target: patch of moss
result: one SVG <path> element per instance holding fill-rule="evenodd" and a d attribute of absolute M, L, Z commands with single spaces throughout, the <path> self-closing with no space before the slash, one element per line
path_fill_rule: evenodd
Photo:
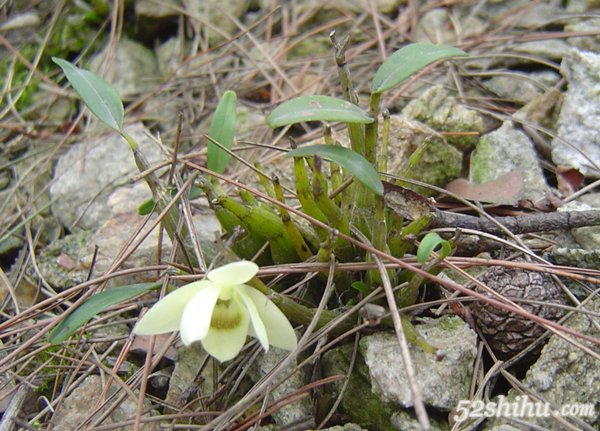
<path fill-rule="evenodd" d="M 15 110 L 20 111 L 30 105 L 32 100 L 32 96 L 38 88 L 39 84 L 39 79 L 34 76 L 31 78 L 28 85 L 24 87 L 29 70 L 26 66 L 19 61 L 14 62 L 13 56 L 4 56 L 0 61 L 0 87 L 7 88 L 6 78 L 10 77 L 11 81 L 8 87 L 11 88 L 12 98 L 16 97 L 17 93 L 23 90 L 21 96 L 15 101 Z M 18 48 L 21 55 L 31 62 L 33 59 L 38 48 L 31 45 L 25 45 Z"/>

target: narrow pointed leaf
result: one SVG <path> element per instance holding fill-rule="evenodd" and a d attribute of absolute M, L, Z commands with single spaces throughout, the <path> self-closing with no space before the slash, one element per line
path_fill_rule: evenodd
<path fill-rule="evenodd" d="M 375 75 L 372 82 L 372 89 L 373 93 L 380 93 L 394 87 L 414 74 L 418 72 L 428 65 L 438 60 L 456 57 L 467 56 L 467 53 L 457 48 L 445 45 L 438 45 L 427 43 L 416 43 L 405 46 L 394 53 L 380 66 Z"/>
<path fill-rule="evenodd" d="M 133 298 L 150 290 L 161 287 L 161 283 L 141 283 L 115 288 L 101 292 L 92 296 L 69 315 L 53 329 L 49 333 L 48 338 L 49 342 L 55 345 L 60 343 L 65 340 L 93 317 L 104 310 L 108 307 Z"/>
<path fill-rule="evenodd" d="M 220 101 L 214 114 L 209 131 L 208 136 L 222 145 L 227 149 L 231 149 L 233 144 L 236 124 L 236 106 L 237 100 L 236 93 L 232 91 L 226 91 Z M 215 143 L 208 142 L 207 165 L 210 170 L 221 174 L 225 169 L 229 160 L 229 154 L 220 148 Z"/>
<path fill-rule="evenodd" d="M 341 166 L 362 183 L 378 195 L 383 195 L 383 185 L 374 167 L 363 157 L 359 154 L 347 148 L 335 145 L 323 145 L 314 145 L 301 147 L 286 153 L 290 156 L 296 157 L 311 156 L 317 155 L 322 158 L 336 163 Z"/>
<path fill-rule="evenodd" d="M 267 122 L 270 127 L 274 128 L 306 121 L 324 121 L 368 124 L 374 121 L 367 113 L 357 106 L 347 101 L 333 97 L 327 96 L 301 96 L 285 102 L 274 109 L 267 118 Z"/>
<path fill-rule="evenodd" d="M 111 128 L 117 131 L 121 131 L 123 125 L 124 115 L 124 110 L 122 102 L 116 90 L 108 83 L 95 73 L 78 67 L 63 59 L 53 57 L 52 60 L 61 67 L 66 77 L 87 107 L 97 118 Z"/>
<path fill-rule="evenodd" d="M 452 249 L 450 243 L 442 238 L 435 232 L 430 232 L 422 239 L 417 252 L 417 259 L 421 264 L 425 264 L 429 259 L 432 253 L 436 248 L 440 247 L 439 254 L 440 258 L 442 259 L 446 257 L 451 253 Z"/>

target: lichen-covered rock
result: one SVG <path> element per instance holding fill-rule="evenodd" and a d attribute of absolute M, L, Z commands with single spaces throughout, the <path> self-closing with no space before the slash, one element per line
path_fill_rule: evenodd
<path fill-rule="evenodd" d="M 572 266 L 580 268 L 584 268 L 597 269 L 600 265 L 600 250 L 586 250 L 579 248 L 554 247 L 550 253 L 553 262 L 559 265 Z"/>
<path fill-rule="evenodd" d="M 446 141 L 451 144 L 462 150 L 468 149 L 476 143 L 477 137 L 466 135 L 461 136 L 459 132 L 474 132 L 479 133 L 483 131 L 483 122 L 481 117 L 477 112 L 466 107 L 457 102 L 448 92 L 443 86 L 434 86 L 428 90 L 420 97 L 412 101 L 402 110 L 402 114 L 409 118 L 417 120 L 428 125 L 438 132 L 452 132 L 457 133 L 457 135 L 445 137 Z"/>
<path fill-rule="evenodd" d="M 379 333 L 363 338 L 347 387 L 341 402 L 341 410 L 350 417 L 352 421 L 366 428 L 387 431 L 419 430 L 419 424 L 412 409 L 403 409 L 412 402 L 403 368 L 396 335 L 388 333 Z M 472 363 L 476 354 L 476 336 L 460 318 L 446 316 L 435 320 L 431 319 L 416 327 L 419 334 L 428 342 L 445 351 L 447 355 L 443 360 L 437 362 L 431 353 L 426 353 L 417 347 L 410 345 L 411 354 L 417 370 L 417 381 L 423 389 L 426 406 L 448 411 L 455 407 L 458 400 L 467 397 L 468 387 L 472 372 Z M 324 376 L 330 376 L 347 373 L 352 356 L 353 345 L 346 345 L 327 352 L 323 357 L 322 362 Z M 450 428 L 447 422 L 440 420 L 434 416 L 430 416 L 433 430 L 446 430 Z M 343 382 L 337 382 L 332 385 L 336 390 L 331 396 L 335 398 L 341 389 Z"/>
<path fill-rule="evenodd" d="M 368 369 L 359 353 L 353 368 L 340 405 L 341 410 L 350 417 L 353 422 L 368 429 L 376 429 L 380 431 L 398 431 L 391 421 L 392 416 L 397 412 L 398 407 L 391 403 L 380 400 L 378 396 L 372 392 Z M 353 345 L 345 345 L 328 351 L 323 357 L 321 363 L 324 376 L 347 375 L 349 368 L 352 358 Z M 323 406 L 323 409 L 330 408 L 342 389 L 342 382 L 334 382 L 328 390 L 334 389 L 328 394 L 327 399 L 322 399 L 321 404 L 329 401 L 327 406 Z"/>
<path fill-rule="evenodd" d="M 574 168 L 586 176 L 596 178 L 600 177 L 600 127 L 600 102 L 597 96 L 597 89 L 600 84 L 600 76 L 598 72 L 600 68 L 600 54 L 572 49 L 561 64 L 561 70 L 568 82 L 568 89 L 564 98 L 557 126 L 557 136 L 552 141 L 552 156 L 554 163 L 562 167 Z"/>
<path fill-rule="evenodd" d="M 485 135 L 480 138 L 475 151 L 471 158 L 470 179 L 473 183 L 480 184 L 493 181 L 510 172 L 520 170 L 524 177 L 524 187 L 519 199 L 526 199 L 535 202 L 546 197 L 547 186 L 533 144 L 524 132 L 514 128 L 511 121 L 507 121 L 498 129 Z"/>
<path fill-rule="evenodd" d="M 452 145 L 448 144 L 439 134 L 428 126 L 416 120 L 408 118 L 403 115 L 391 115 L 390 120 L 390 127 L 387 163 L 387 172 L 394 175 L 401 175 L 443 188 L 450 181 L 461 175 L 463 154 Z M 421 145 L 426 145 L 425 149 L 417 162 L 411 169 L 407 171 L 408 159 Z M 346 147 L 351 147 L 346 130 L 333 137 Z M 428 196 L 434 194 L 429 188 L 406 185 L 418 192 Z M 382 133 L 382 122 L 379 121 L 379 137 Z M 312 143 L 323 143 L 322 139 Z"/>
<path fill-rule="evenodd" d="M 444 316 L 438 319 L 428 319 L 422 324 L 414 326 L 418 333 L 430 344 L 446 352 L 443 361 L 436 360 L 435 356 L 415 346 L 410 346 L 411 355 L 416 371 L 416 379 L 421 389 L 425 404 L 443 411 L 450 411 L 457 405 L 459 400 L 466 398 L 472 373 L 472 365 L 476 355 L 476 335 L 463 320 L 457 317 Z M 381 395 L 383 399 L 408 407 L 413 405 L 412 397 L 396 334 L 380 333 L 365 337 L 361 341 L 361 351 L 368 367 L 374 392 Z"/>
<path fill-rule="evenodd" d="M 417 121 L 407 119 L 401 116 L 391 117 L 388 169 L 390 173 L 409 177 L 439 187 L 443 187 L 450 181 L 459 177 L 462 169 L 462 153 L 453 146 L 449 144 L 435 132 L 427 126 Z M 418 161 L 410 171 L 406 171 L 407 159 L 422 145 L 427 145 Z M 429 188 L 406 185 L 424 195 L 429 196 L 434 193 Z"/>

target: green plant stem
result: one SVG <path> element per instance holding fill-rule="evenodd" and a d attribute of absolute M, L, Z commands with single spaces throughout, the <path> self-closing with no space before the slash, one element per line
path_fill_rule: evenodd
<path fill-rule="evenodd" d="M 296 183 L 296 192 L 299 200 L 302 206 L 303 211 L 310 216 L 324 223 L 327 223 L 327 219 L 314 200 L 304 160 L 302 157 L 294 157 L 294 171 Z M 324 239 L 326 235 L 322 229 L 317 229 L 317 233 L 321 239 Z"/>
<path fill-rule="evenodd" d="M 349 221 L 340 209 L 328 195 L 328 185 L 321 168 L 322 163 L 322 159 L 316 156 L 314 158 L 312 175 L 313 174 L 312 188 L 315 201 L 328 220 L 330 225 L 344 233 L 349 234 Z"/>
<path fill-rule="evenodd" d="M 358 95 L 354 89 L 351 79 L 350 74 L 345 55 L 346 50 L 350 41 L 349 35 L 345 37 L 340 45 L 337 40 L 335 31 L 331 31 L 330 38 L 334 47 L 334 54 L 337 67 L 338 75 L 342 88 L 344 99 L 358 106 L 359 100 Z M 360 124 L 346 123 L 348 131 L 352 149 L 359 154 L 364 155 L 364 145 L 365 131 L 364 126 Z"/>
<path fill-rule="evenodd" d="M 263 174 L 264 170 L 262 166 L 258 161 L 254 165 L 258 172 L 257 173 L 260 182 L 267 195 L 273 198 L 276 198 L 276 195 L 274 191 L 274 187 L 270 180 L 267 176 Z"/>
<path fill-rule="evenodd" d="M 387 109 L 383 111 L 382 133 L 380 151 L 378 152 L 377 163 L 377 168 L 379 172 L 386 173 L 387 171 L 388 149 L 389 142 L 390 122 L 390 115 Z"/>
<path fill-rule="evenodd" d="M 292 241 L 298 255 L 303 262 L 313 256 L 311 251 L 300 232 L 292 220 L 287 209 L 282 206 L 278 207 L 279 213 L 285 227 Z M 281 185 L 278 177 L 275 176 L 272 183 L 275 196 L 278 201 L 285 204 L 285 201 Z"/>
<path fill-rule="evenodd" d="M 172 205 L 170 202 L 179 200 L 180 195 L 184 192 L 180 190 L 175 197 L 173 196 L 170 189 L 159 181 L 155 173 L 150 170 L 150 166 L 146 159 L 140 150 L 137 142 L 128 134 L 123 129 L 119 132 L 129 145 L 132 151 L 137 168 L 140 172 L 145 174 L 144 179 L 151 190 L 156 207 L 155 212 L 159 214 L 165 212 L 161 222 L 164 228 L 172 242 L 176 242 L 180 241 L 183 247 L 183 252 L 188 257 L 195 256 L 194 248 L 191 243 L 191 239 L 186 227 L 185 223 L 180 223 L 180 211 L 177 205 Z M 205 249 L 210 250 L 208 254 L 214 256 L 214 247 L 208 246 Z M 201 266 L 194 258 L 192 263 Z M 188 181 L 191 183 L 196 174 Z"/>
<path fill-rule="evenodd" d="M 365 125 L 365 150 L 364 157 L 370 162 L 374 164 L 376 161 L 377 148 L 378 126 L 379 106 L 381 97 L 381 93 L 372 93 L 370 101 L 370 114 L 373 118 L 373 122 Z"/>

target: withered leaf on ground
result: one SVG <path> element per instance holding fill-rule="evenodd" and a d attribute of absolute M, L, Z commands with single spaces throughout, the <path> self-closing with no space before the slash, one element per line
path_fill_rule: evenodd
<path fill-rule="evenodd" d="M 519 170 L 515 170 L 503 175 L 495 180 L 481 184 L 474 184 L 464 178 L 457 179 L 447 184 L 446 190 L 464 199 L 488 203 L 504 205 L 515 205 L 519 200 L 524 187 L 524 177 L 523 172 Z"/>

